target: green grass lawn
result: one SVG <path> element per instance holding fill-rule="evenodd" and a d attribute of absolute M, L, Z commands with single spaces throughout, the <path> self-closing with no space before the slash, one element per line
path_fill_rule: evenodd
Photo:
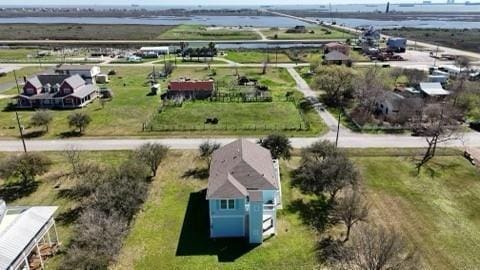
<path fill-rule="evenodd" d="M 393 227 L 400 231 L 418 250 L 423 262 L 421 269 L 476 269 L 480 263 L 480 196 L 480 171 L 472 166 L 462 156 L 441 156 L 434 158 L 422 171 L 418 177 L 411 157 L 393 157 L 389 156 L 367 157 L 355 157 L 354 160 L 359 167 L 366 185 L 368 198 L 371 205 L 370 218 L 371 222 L 378 223 Z"/>
<path fill-rule="evenodd" d="M 38 66 L 34 66 L 36 67 L 25 67 L 15 71 L 17 78 L 18 82 L 23 82 L 23 78 L 24 76 L 28 77 L 36 73 L 44 71 L 47 68 L 41 68 Z M 15 77 L 13 72 L 9 72 L 4 76 L 0 77 L 0 83 L 4 83 L 15 82 Z"/>
<path fill-rule="evenodd" d="M 308 27 L 307 25 L 307 33 L 286 33 L 287 28 L 279 28 L 261 29 L 262 33 L 269 39 L 275 39 L 275 35 L 277 35 L 277 39 L 343 39 L 352 38 L 351 34 L 346 33 L 336 30 L 320 26 L 316 26 Z M 313 34 L 308 32 L 313 31 Z"/>
<path fill-rule="evenodd" d="M 125 242 L 117 262 L 111 269 L 152 269 L 156 268 L 169 269 L 313 269 L 317 266 L 315 256 L 315 233 L 305 225 L 297 212 L 288 206 L 301 197 L 300 193 L 289 186 L 289 175 L 287 165 L 282 163 L 282 179 L 283 201 L 285 209 L 280 211 L 277 220 L 277 235 L 266 241 L 260 246 L 254 248 L 240 240 L 225 240 L 213 241 L 208 236 L 208 207 L 204 198 L 204 191 L 208 181 L 204 178 L 196 178 L 189 176 L 193 170 L 204 168 L 205 163 L 201 162 L 194 151 L 173 152 L 159 168 L 159 174 L 152 183 L 147 201 L 135 220 L 131 231 Z"/>
<path fill-rule="evenodd" d="M 169 107 L 164 111 L 155 116 L 152 122 L 153 128 L 182 130 L 183 129 L 192 130 L 200 130 L 204 129 L 213 131 L 217 130 L 221 133 L 230 133 L 234 134 L 238 131 L 243 131 L 249 134 L 267 134 L 275 130 L 289 129 L 293 130 L 300 129 L 305 127 L 298 111 L 293 103 L 289 102 L 240 103 L 200 102 L 187 102 L 181 107 Z M 205 119 L 211 117 L 215 117 L 219 119 L 219 123 L 216 125 L 204 124 Z"/>
<path fill-rule="evenodd" d="M 59 208 L 56 213 L 56 224 L 59 236 L 64 248 L 68 244 L 72 236 L 72 223 L 65 219 L 70 210 L 76 208 L 76 202 L 64 196 L 60 196 L 60 190 L 69 188 L 72 184 L 72 180 L 68 178 L 69 169 L 64 157 L 58 152 L 45 153 L 53 162 L 51 169 L 45 174 L 37 177 L 38 187 L 31 193 L 12 201 L 7 201 L 7 205 L 12 206 L 58 206 Z M 107 152 L 83 152 L 81 158 L 107 166 L 120 164 L 126 158 L 129 152 L 119 151 L 111 151 Z M 58 269 L 60 262 L 63 257 L 63 253 L 61 252 L 54 257 L 47 260 L 46 265 L 48 269 Z M 4 188 L 5 180 L 0 178 L 0 189 L 1 197 L 5 198 L 6 193 Z M 5 153 L 0 153 L 0 159 L 8 155 Z M 60 189 L 54 187 L 60 183 Z"/>
<path fill-rule="evenodd" d="M 112 77 L 108 87 L 112 89 L 114 94 L 113 100 L 109 102 L 102 108 L 99 102 L 95 101 L 82 109 L 77 109 L 87 113 L 91 116 L 92 120 L 85 133 L 86 136 L 116 136 L 141 135 L 142 124 L 156 109 L 159 103 L 159 96 L 147 96 L 150 90 L 148 85 L 144 85 L 147 74 L 152 70 L 147 67 L 137 67 L 133 68 L 125 67 L 114 67 L 118 74 Z M 62 137 L 62 134 L 71 130 L 68 126 L 67 117 L 73 110 L 55 110 L 53 113 L 53 120 L 48 133 L 44 135 L 45 138 Z M 8 111 L 0 111 L 0 137 L 12 137 L 18 135 L 14 112 Z M 27 129 L 27 133 L 38 130 L 30 127 L 29 123 L 30 118 L 34 111 L 21 111 L 19 114 L 23 124 Z M 5 108 L 10 100 L 0 100 L 0 108 Z M 4 93 L 15 94 L 16 90 Z"/>
<path fill-rule="evenodd" d="M 292 63 L 293 61 L 289 58 L 287 54 L 280 52 L 277 54 L 274 52 L 263 52 L 258 50 L 240 51 L 235 51 L 231 50 L 226 52 L 228 54 L 224 57 L 227 59 L 239 63 L 264 63 L 262 62 L 276 63 L 278 60 L 278 63 Z"/>
<path fill-rule="evenodd" d="M 260 84 L 268 86 L 274 102 L 262 103 L 220 103 L 198 102 L 185 102 L 182 107 L 168 107 L 164 112 L 155 115 L 152 122 L 154 129 L 161 130 L 171 135 L 179 135 L 187 133 L 202 135 L 214 134 L 219 135 L 262 135 L 270 133 L 276 130 L 289 129 L 281 132 L 294 136 L 299 135 L 317 135 L 327 131 L 326 126 L 317 114 L 312 111 L 305 114 L 305 118 L 310 124 L 310 130 L 295 130 L 305 126 L 301 118 L 299 112 L 293 103 L 285 101 L 286 92 L 293 91 L 298 99 L 303 95 L 296 90 L 294 81 L 285 69 L 269 68 L 265 76 L 260 73 L 262 68 L 242 68 L 238 70 L 239 74 L 258 79 Z M 234 68 L 215 68 L 216 73 L 213 77 L 216 81 L 220 92 L 225 93 L 239 92 L 246 87 L 236 86 L 236 77 Z M 207 79 L 213 71 L 202 68 L 177 68 L 173 73 L 170 79 L 176 79 L 182 77 L 188 77 L 192 79 Z M 205 118 L 216 117 L 220 120 L 219 125 L 204 125 Z"/>
<path fill-rule="evenodd" d="M 252 135 L 266 133 L 255 131 L 251 125 L 247 131 L 233 130 L 225 133 L 214 131 L 195 133 L 187 132 L 142 132 L 142 124 L 154 114 L 160 105 L 159 96 L 147 96 L 150 90 L 145 83 L 147 74 L 152 70 L 148 67 L 135 67 L 115 67 L 117 75 L 111 77 L 111 81 L 107 86 L 113 90 L 114 96 L 112 101 L 107 103 L 103 109 L 98 100 L 81 109 L 91 116 L 92 121 L 85 132 L 84 136 L 158 136 L 165 135 L 172 136 L 225 134 Z M 295 90 L 295 84 L 293 80 L 285 69 L 268 68 L 266 75 L 260 75 L 261 68 L 239 68 L 237 73 L 259 79 L 260 83 L 269 87 L 274 102 L 262 104 L 232 104 L 237 110 L 227 109 L 219 111 L 217 107 L 229 107 L 228 105 L 212 104 L 198 102 L 190 108 L 188 103 L 185 108 L 175 108 L 156 118 L 157 124 L 168 125 L 172 123 L 186 125 L 203 125 L 204 118 L 217 114 L 230 125 L 237 123 L 244 125 L 256 124 L 264 127 L 265 123 L 272 127 L 284 128 L 285 126 L 295 129 L 301 123 L 298 112 L 293 104 L 284 102 L 286 92 Z M 49 133 L 43 134 L 42 138 L 53 138 L 67 136 L 71 130 L 68 126 L 67 117 L 73 110 L 54 110 L 53 115 L 53 120 L 49 128 Z M 160 82 L 162 87 L 166 87 L 168 80 L 186 77 L 194 79 L 206 79 L 211 71 L 205 68 L 178 67 L 173 73 L 169 79 Z M 14 112 L 2 110 L 0 114 L 0 137 L 18 137 L 18 131 Z M 238 86 L 229 88 L 236 79 L 234 68 L 216 68 L 217 75 L 214 76 L 222 92 L 240 91 Z M 311 130 L 303 132 L 289 131 L 289 135 L 316 135 L 326 131 L 326 127 L 316 113 L 309 112 L 304 116 L 311 124 Z M 29 122 L 34 111 L 24 110 L 19 112 L 21 123 L 25 126 L 27 136 L 37 134 L 40 128 L 31 127 Z M 5 108 L 10 101 L 4 98 L 0 103 L 0 108 Z M 16 90 L 12 89 L 3 94 L 15 94 Z M 171 120 L 182 116 L 182 122 Z M 191 114 L 197 114 L 196 118 L 189 118 Z M 172 118 L 164 120 L 164 115 L 168 115 Z M 295 92 L 296 96 L 301 97 L 300 92 Z M 162 69 L 160 64 L 158 70 Z M 281 119 L 277 115 L 282 115 Z M 239 116 L 239 120 L 234 119 Z M 249 110 L 253 108 L 253 112 Z"/>
<path fill-rule="evenodd" d="M 179 25 L 160 34 L 156 39 L 179 40 L 213 40 L 211 41 L 220 40 L 255 40 L 260 38 L 255 32 L 247 30 L 243 30 L 223 28 L 210 28 L 205 26 L 199 25 L 192 25 L 187 24 L 183 25 Z"/>

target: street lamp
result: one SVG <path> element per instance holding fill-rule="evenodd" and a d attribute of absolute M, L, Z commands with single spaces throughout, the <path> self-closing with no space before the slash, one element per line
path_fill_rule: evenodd
<path fill-rule="evenodd" d="M 20 135 L 22 142 L 23 147 L 25 154 L 27 151 L 27 150 L 22 128 L 19 117 L 18 113 L 15 109 L 15 112 L 17 123 L 19 130 Z M 15 80 L 17 89 L 17 92 L 20 96 L 20 91 L 19 87 L 15 70 L 13 70 Z"/>

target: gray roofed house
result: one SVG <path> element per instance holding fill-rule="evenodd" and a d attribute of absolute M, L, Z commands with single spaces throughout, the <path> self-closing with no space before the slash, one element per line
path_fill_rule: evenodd
<path fill-rule="evenodd" d="M 346 64 L 350 59 L 349 57 L 341 52 L 337 51 L 331 51 L 324 55 L 324 61 L 328 64 Z"/>
<path fill-rule="evenodd" d="M 210 224 L 210 234 L 212 238 L 223 237 L 247 237 L 250 243 L 261 243 L 264 236 L 275 234 L 276 222 L 276 211 L 282 207 L 281 200 L 281 190 L 278 160 L 273 160 L 270 151 L 254 143 L 244 139 L 240 139 L 224 146 L 214 152 L 210 168 L 206 198 L 209 204 Z"/>
<path fill-rule="evenodd" d="M 101 72 L 101 70 L 99 66 L 91 65 L 85 65 L 73 64 L 69 65 L 67 64 L 63 64 L 56 68 L 55 69 L 55 73 L 65 75 L 78 75 L 82 77 L 87 83 L 91 84 L 95 84 L 96 80 L 96 78 Z"/>
<path fill-rule="evenodd" d="M 272 164 L 272 159 L 270 151 L 258 145 L 243 139 L 228 144 L 214 152 L 211 164 L 207 193 L 207 198 L 229 198 L 227 193 L 222 189 L 232 186 L 242 189 L 275 190 L 278 189 L 278 181 L 275 177 L 275 173 Z"/>

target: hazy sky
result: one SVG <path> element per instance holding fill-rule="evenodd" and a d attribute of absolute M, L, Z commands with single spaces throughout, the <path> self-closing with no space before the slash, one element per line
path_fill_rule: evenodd
<path fill-rule="evenodd" d="M 179 5 L 180 3 L 183 5 L 262 5 L 270 4 L 274 5 L 289 4 L 297 5 L 298 4 L 306 4 L 325 5 L 330 3 L 333 4 L 370 4 L 378 3 L 383 4 L 390 0 L 366 0 L 360 1 L 356 0 L 330 0 L 332 1 L 324 0 L 244 0 L 240 1 L 226 0 L 185 0 L 181 1 L 175 0 L 96 0 L 94 5 L 129 5 L 133 4 L 146 5 Z M 88 5 L 92 3 L 92 0 L 86 1 L 56 0 L 51 0 L 47 1 L 43 0 L 0 0 L 0 5 L 60 5 L 77 4 Z M 391 0 L 390 3 L 410 3 L 414 2 L 418 3 L 423 2 L 420 0 Z M 434 0 L 431 2 L 444 3 L 447 1 L 439 0 Z M 455 2 L 465 2 L 461 0 L 458 0 Z"/>

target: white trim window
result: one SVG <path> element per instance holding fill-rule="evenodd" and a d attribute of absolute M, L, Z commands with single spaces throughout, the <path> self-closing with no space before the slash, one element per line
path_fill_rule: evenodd
<path fill-rule="evenodd" d="M 223 210 L 230 210 L 235 209 L 235 200 L 233 199 L 224 199 L 220 200 L 220 209 Z"/>

